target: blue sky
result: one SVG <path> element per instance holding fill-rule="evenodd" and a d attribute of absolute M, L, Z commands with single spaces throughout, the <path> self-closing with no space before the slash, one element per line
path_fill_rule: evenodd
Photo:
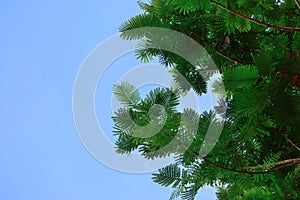
<path fill-rule="evenodd" d="M 0 113 L 2 139 L 0 143 L 0 199 L 11 200 L 65 200 L 128 199 L 133 200 L 146 199 L 168 199 L 172 190 L 152 183 L 150 174 L 131 174 L 118 172 L 105 166 L 92 157 L 86 150 L 80 141 L 74 123 L 72 113 L 72 95 L 74 82 L 81 63 L 95 46 L 118 32 L 118 27 L 122 22 L 140 12 L 135 1 L 59 1 L 55 0 L 36 1 L 32 0 L 24 1 L 8 1 L 2 0 L 0 8 L 0 65 L 1 115 Z M 130 55 L 121 62 L 116 62 L 122 69 L 115 68 L 112 72 L 116 77 L 139 63 Z M 216 198 L 209 190 L 199 192 L 198 199 L 212 200 Z M 99 115 L 100 120 L 110 120 L 111 112 L 106 110 Z M 111 131 L 111 124 L 107 123 L 106 130 Z M 106 84 L 105 89 L 110 90 L 112 85 Z M 95 106 L 101 110 L 101 103 Z M 95 100 L 104 98 L 98 95 Z"/>

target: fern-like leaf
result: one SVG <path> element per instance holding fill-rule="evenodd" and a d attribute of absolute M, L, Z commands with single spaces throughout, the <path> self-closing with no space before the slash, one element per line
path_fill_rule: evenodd
<path fill-rule="evenodd" d="M 134 86 L 127 82 L 122 82 L 122 83 L 118 85 L 114 85 L 113 92 L 113 93 L 116 97 L 118 101 L 128 107 L 136 105 L 141 99 L 140 96 L 139 92 Z"/>
<path fill-rule="evenodd" d="M 233 68 L 225 70 L 224 69 L 223 76 L 223 81 L 226 89 L 230 91 L 233 91 L 239 88 L 246 88 L 252 86 L 257 80 L 259 76 L 259 74 L 257 68 L 253 66 L 238 66 Z"/>
<path fill-rule="evenodd" d="M 178 184 L 181 180 L 181 168 L 174 164 L 172 164 L 158 170 L 158 173 L 154 173 L 152 178 L 154 182 L 159 184 L 163 186 L 169 186 L 173 184 L 173 186 L 179 185 Z"/>

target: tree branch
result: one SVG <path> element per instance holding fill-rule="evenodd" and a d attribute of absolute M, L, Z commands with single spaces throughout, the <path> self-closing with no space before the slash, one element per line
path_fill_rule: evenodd
<path fill-rule="evenodd" d="M 240 13 L 225 7 L 225 6 L 213 0 L 211 0 L 211 3 L 222 9 L 227 11 L 237 16 L 250 21 L 254 23 L 265 27 L 279 30 L 294 31 L 300 31 L 300 28 L 298 27 L 292 27 L 278 26 L 274 25 L 259 21 L 248 16 L 246 16 Z M 298 0 L 295 0 L 297 4 L 298 2 L 299 4 Z"/>
<path fill-rule="evenodd" d="M 277 171 L 283 168 L 291 166 L 299 165 L 300 163 L 300 158 L 290 159 L 294 161 L 295 162 L 287 161 L 281 161 L 277 163 L 282 163 L 286 162 L 286 164 L 285 165 L 281 165 L 272 169 L 268 170 L 261 171 L 255 172 L 248 171 L 248 170 L 255 169 L 259 169 L 263 167 L 263 165 L 255 166 L 248 166 L 251 168 L 247 169 L 246 168 L 248 167 L 243 167 L 245 168 L 240 170 L 229 168 L 228 168 L 220 164 L 214 162 L 200 155 L 199 153 L 191 151 L 186 145 L 179 141 L 171 135 L 170 134 L 168 131 L 163 128 L 162 129 L 167 135 L 168 136 L 177 141 L 178 145 L 179 145 L 191 153 L 198 158 L 201 159 L 207 163 L 218 168 L 228 171 L 244 174 L 248 174 L 252 175 L 259 174 L 266 174 Z"/>
<path fill-rule="evenodd" d="M 223 67 L 220 69 L 211 69 L 207 70 L 203 69 L 202 71 L 202 69 L 198 71 L 203 72 L 209 72 L 220 71 L 234 67 L 238 65 L 238 63 L 234 63 L 234 64 L 224 67 Z"/>
<path fill-rule="evenodd" d="M 298 16 L 290 12 L 287 13 L 292 17 L 293 17 L 293 19 L 299 22 L 300 20 L 299 18 L 298 20 Z"/>
<path fill-rule="evenodd" d="M 268 130 L 272 131 L 276 132 L 276 133 L 281 135 L 294 147 L 299 151 L 300 151 L 300 147 L 299 147 L 291 140 L 284 134 L 280 132 L 281 131 L 277 128 L 271 128 Z"/>
<path fill-rule="evenodd" d="M 203 160 L 209 164 L 227 171 L 235 172 L 245 174 L 266 174 L 274 172 L 286 167 L 299 165 L 300 163 L 300 158 L 296 158 L 297 162 L 288 163 L 288 164 L 276 167 L 272 169 L 263 171 L 255 172 L 247 171 L 251 169 L 246 169 L 247 167 L 243 168 L 247 170 L 239 170 L 225 167 L 219 164 L 213 162 L 205 158 L 202 158 Z M 260 166 L 250 166 L 252 170 L 253 169 L 257 169 L 261 168 L 261 164 Z M 200 156 L 198 153 L 198 157 Z"/>
<path fill-rule="evenodd" d="M 300 151 L 300 147 L 299 147 L 294 143 L 285 135 L 282 133 L 280 133 L 289 143 L 299 151 Z"/>
<path fill-rule="evenodd" d="M 244 64 L 240 62 L 225 55 L 221 52 L 217 50 L 210 46 L 211 45 L 207 42 L 205 40 L 202 36 L 197 33 L 194 33 L 195 37 L 199 40 L 205 45 L 209 48 L 213 50 L 219 55 L 228 60 L 235 63 L 235 64 L 244 65 Z"/>
<path fill-rule="evenodd" d="M 295 2 L 298 8 L 300 9 L 300 4 L 299 0 L 295 0 Z"/>
<path fill-rule="evenodd" d="M 285 166 L 283 167 L 290 166 L 300 164 L 300 158 L 297 158 L 293 159 L 289 159 L 273 163 L 274 164 L 269 164 L 254 166 L 249 166 L 242 168 L 246 170 L 253 169 L 260 169 L 266 167 L 272 167 L 274 166 L 281 167 Z"/>

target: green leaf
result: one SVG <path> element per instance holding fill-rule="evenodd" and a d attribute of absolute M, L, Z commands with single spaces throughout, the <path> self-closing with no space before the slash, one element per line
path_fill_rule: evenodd
<path fill-rule="evenodd" d="M 185 15 L 190 13 L 191 12 L 201 9 L 205 10 L 206 9 L 210 6 L 210 0 L 196 0 L 190 1 L 192 0 L 187 1 L 183 0 L 175 0 L 173 1 L 172 2 L 173 7 L 174 6 L 176 10 L 179 10 L 179 12 L 184 14 Z"/>
<path fill-rule="evenodd" d="M 242 18 L 236 18 L 235 21 L 235 27 L 241 32 L 247 32 L 251 30 L 251 22 L 248 20 L 246 20 Z"/>
<path fill-rule="evenodd" d="M 122 82 L 122 83 L 118 85 L 114 85 L 113 89 L 113 93 L 116 97 L 118 101 L 126 106 L 133 106 L 137 104 L 141 99 L 139 93 L 139 92 L 134 86 L 127 82 Z"/>
<path fill-rule="evenodd" d="M 233 100 L 232 107 L 235 112 L 240 114 L 243 115 L 252 114 L 259 111 L 263 110 L 267 102 L 267 98 L 265 94 L 261 91 L 256 88 L 252 87 L 241 89 L 240 89 L 235 92 L 233 96 Z"/>
<path fill-rule="evenodd" d="M 158 173 L 154 173 L 152 178 L 154 182 L 159 184 L 163 186 L 168 186 L 172 184 L 174 184 L 174 186 L 177 186 L 181 180 L 181 169 L 176 165 L 174 163 L 163 168 L 158 170 Z"/>
<path fill-rule="evenodd" d="M 273 52 L 271 51 L 266 51 L 253 57 L 255 63 L 260 73 L 261 74 L 267 76 L 271 75 L 271 73 L 274 69 L 274 65 L 277 63 L 274 63 L 273 58 Z"/>
<path fill-rule="evenodd" d="M 186 187 L 188 188 L 184 191 L 183 191 L 181 195 L 182 199 L 187 200 L 194 200 L 196 195 L 197 194 L 200 187 L 197 186 L 193 184 L 193 185 Z"/>
<path fill-rule="evenodd" d="M 226 90 L 233 91 L 240 88 L 247 88 L 252 86 L 257 80 L 259 76 L 258 69 L 254 66 L 238 66 L 228 69 L 223 71 L 223 80 Z"/>
<path fill-rule="evenodd" d="M 294 38 L 293 39 L 292 46 L 293 50 L 300 50 L 300 33 L 299 32 L 295 32 L 297 33 L 294 33 Z"/>

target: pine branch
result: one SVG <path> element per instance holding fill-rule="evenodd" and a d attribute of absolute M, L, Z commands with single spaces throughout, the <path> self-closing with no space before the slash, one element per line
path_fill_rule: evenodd
<path fill-rule="evenodd" d="M 259 21 L 248 16 L 246 16 L 240 13 L 230 9 L 219 3 L 215 1 L 211 0 L 211 3 L 222 9 L 227 11 L 231 13 L 232 14 L 247 20 L 259 25 L 269 28 L 280 30 L 293 31 L 300 31 L 300 28 L 298 27 L 292 27 L 278 26 Z M 295 0 L 297 1 L 299 0 Z"/>

